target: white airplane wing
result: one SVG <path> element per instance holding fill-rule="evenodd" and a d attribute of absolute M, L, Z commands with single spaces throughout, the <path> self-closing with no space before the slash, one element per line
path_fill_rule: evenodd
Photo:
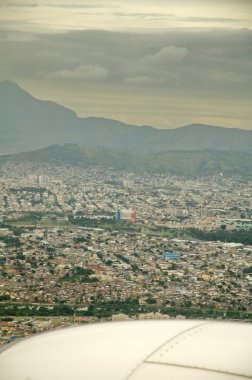
<path fill-rule="evenodd" d="M 186 380 L 237 380 L 252 379 L 252 325 L 248 323 L 186 320 L 148 320 L 144 321 L 112 322 L 87 325 L 64 329 L 38 335 L 21 341 L 9 347 L 0 354 L 0 380 Z"/>

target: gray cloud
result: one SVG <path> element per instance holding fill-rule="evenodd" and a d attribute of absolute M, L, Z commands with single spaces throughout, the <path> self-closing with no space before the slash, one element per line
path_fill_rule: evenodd
<path fill-rule="evenodd" d="M 135 77 L 127 77 L 123 79 L 123 82 L 127 84 L 140 85 L 147 85 L 155 83 L 157 81 L 154 78 L 146 76 L 137 76 Z"/>
<path fill-rule="evenodd" d="M 148 56 L 148 58 L 151 62 L 159 64 L 170 64 L 177 63 L 184 60 L 188 53 L 188 50 L 184 47 L 180 47 L 172 45 L 167 46 L 163 47 L 157 53 L 151 56 Z"/>
<path fill-rule="evenodd" d="M 28 66 L 32 75 L 43 72 L 52 78 L 75 78 L 79 75 L 84 77 L 90 75 L 90 81 L 105 78 L 114 83 L 144 83 L 156 83 L 159 87 L 166 82 L 173 83 L 176 88 L 180 85 L 186 91 L 202 90 L 208 84 L 210 89 L 214 90 L 212 80 L 218 77 L 216 91 L 229 89 L 241 83 L 248 89 L 248 82 L 251 86 L 252 49 L 251 44 L 252 32 L 246 30 L 226 32 L 222 31 L 188 32 L 183 31 L 157 35 L 148 35 L 92 31 L 66 33 L 62 35 L 48 35 L 41 36 L 34 41 L 17 41 L 11 45 L 6 41 L 2 41 L 0 47 L 3 52 L 2 56 L 6 66 L 12 67 L 14 71 L 21 71 L 26 72 Z M 225 78 L 229 72 L 229 81 Z"/>
<path fill-rule="evenodd" d="M 47 2 L 49 3 L 44 3 L 43 6 L 50 7 L 62 8 L 71 9 L 97 9 L 101 8 L 101 9 L 109 7 L 110 8 L 117 8 L 117 6 L 113 5 L 106 6 L 105 4 L 97 3 L 88 3 L 84 4 L 83 2 L 79 3 L 51 3 Z"/>
<path fill-rule="evenodd" d="M 223 23 L 236 22 L 248 21 L 248 19 L 240 20 L 242 19 L 235 18 L 225 17 L 227 18 L 221 17 L 223 18 L 217 17 L 182 17 L 179 19 L 184 21 L 191 22 L 202 22 L 206 23 L 213 22 Z"/>
<path fill-rule="evenodd" d="M 85 64 L 78 66 L 71 70 L 68 69 L 52 71 L 45 74 L 45 77 L 49 79 L 64 80 L 74 80 L 95 81 L 103 80 L 107 78 L 109 74 L 109 71 L 104 67 L 100 65 L 92 65 L 90 64 L 84 65 Z"/>
<path fill-rule="evenodd" d="M 30 7 L 32 8 L 37 7 L 37 3 L 32 1 L 22 1 L 16 2 L 18 1 L 5 0 L 1 0 L 0 7 L 8 7 L 13 8 L 11 7 L 20 8 Z"/>
<path fill-rule="evenodd" d="M 20 8 L 27 7 L 41 7 L 41 6 L 45 7 L 73 9 L 89 9 L 106 8 L 108 7 L 114 9 L 112 8 L 117 8 L 119 7 L 113 4 L 95 3 L 95 1 L 89 3 L 85 3 L 82 1 L 74 3 L 74 2 L 51 1 L 52 2 L 40 0 L 35 1 L 23 0 L 19 1 L 11 0 L 1 0 L 0 7 Z"/>
<path fill-rule="evenodd" d="M 137 13 L 131 12 L 133 13 L 127 12 L 115 12 L 115 15 L 122 17 L 130 18 L 156 20 L 162 20 L 172 22 L 176 22 L 181 21 L 191 23 L 223 23 L 238 22 L 242 22 L 242 21 L 242 20 L 238 18 L 225 17 L 201 17 L 197 16 L 191 17 L 187 17 L 179 16 L 175 14 L 162 12 L 147 12 Z M 251 18 L 245 18 L 243 21 L 248 21 Z"/>
<path fill-rule="evenodd" d="M 252 119 L 252 108 L 247 105 L 252 96 L 252 30 L 203 30 L 188 29 L 184 30 L 171 30 L 167 33 L 153 34 L 125 33 L 98 31 L 82 31 L 57 34 L 36 35 L 36 39 L 8 39 L 6 31 L 0 40 L 0 50 L 1 62 L 0 79 L 9 79 L 33 84 L 38 93 L 43 88 L 45 94 L 50 87 L 58 94 L 56 100 L 70 106 L 81 113 L 112 117 L 132 122 L 133 117 L 140 123 L 163 125 L 168 114 L 173 116 L 171 122 L 182 123 L 192 121 L 193 113 L 198 117 L 196 121 L 221 123 L 221 111 L 226 125 L 239 117 L 240 123 L 233 121 L 233 126 L 241 126 L 241 120 L 249 126 L 249 118 Z M 85 98 L 85 104 L 79 103 Z M 49 91 L 47 98 L 52 98 Z M 150 117 L 149 122 L 144 117 Z"/>

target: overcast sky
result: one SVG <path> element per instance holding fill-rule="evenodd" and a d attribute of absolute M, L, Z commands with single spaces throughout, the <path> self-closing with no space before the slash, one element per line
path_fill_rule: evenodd
<path fill-rule="evenodd" d="M 81 116 L 101 116 L 141 125 L 152 125 L 159 128 L 172 128 L 192 123 L 201 123 L 240 128 L 252 129 L 252 0 L 138 0 L 17 0 L 0 0 L 0 80 L 13 80 L 37 98 L 53 100 L 74 110 Z"/>

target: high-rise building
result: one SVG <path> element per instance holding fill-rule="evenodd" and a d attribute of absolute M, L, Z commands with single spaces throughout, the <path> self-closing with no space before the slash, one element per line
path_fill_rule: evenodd
<path fill-rule="evenodd" d="M 132 223 L 136 223 L 136 212 L 135 208 L 125 209 L 120 209 L 118 208 L 116 212 L 115 218 L 117 223 L 119 223 L 124 220 L 126 221 L 130 221 Z"/>

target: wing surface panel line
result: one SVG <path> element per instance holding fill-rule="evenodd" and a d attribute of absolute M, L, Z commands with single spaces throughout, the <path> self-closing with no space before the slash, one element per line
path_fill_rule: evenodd
<path fill-rule="evenodd" d="M 148 364 L 155 364 L 172 367 L 176 367 L 189 369 L 198 370 L 203 370 L 207 372 L 212 372 L 220 374 L 223 374 L 231 376 L 237 376 L 241 377 L 245 379 L 252 379 L 252 377 L 243 374 L 230 372 L 221 370 L 217 370 L 204 367 L 199 367 L 187 365 L 179 364 L 167 363 L 155 361 L 150 361 L 144 360 L 143 363 Z"/>
<path fill-rule="evenodd" d="M 203 326 L 216 323 L 217 322 L 209 321 L 208 322 L 204 322 L 198 323 L 198 324 L 186 329 L 175 335 L 171 338 L 167 340 L 151 352 L 141 363 L 137 364 L 137 365 L 124 380 L 130 380 L 131 377 L 143 363 L 148 361 L 149 358 L 166 345 L 179 337 L 201 326 Z"/>

